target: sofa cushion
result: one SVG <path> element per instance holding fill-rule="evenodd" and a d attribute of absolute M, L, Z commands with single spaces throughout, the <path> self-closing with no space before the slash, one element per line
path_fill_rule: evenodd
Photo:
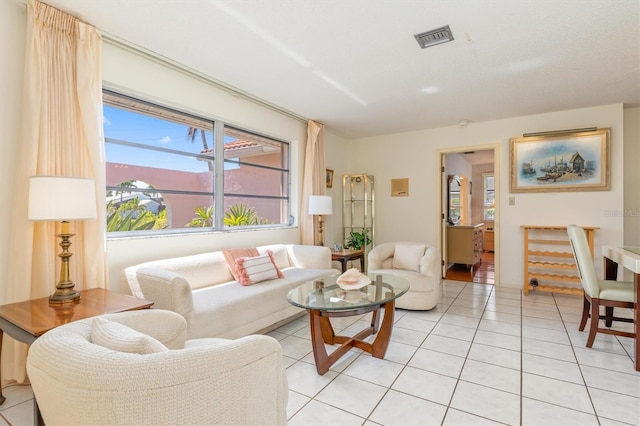
<path fill-rule="evenodd" d="M 148 335 L 139 332 L 122 324 L 101 317 L 97 317 L 92 321 L 91 334 L 91 339 L 93 343 L 115 351 L 130 353 L 145 354 L 149 354 L 168 351 L 169 349 L 156 339 Z"/>
<path fill-rule="evenodd" d="M 258 249 L 255 246 L 250 248 L 244 248 L 230 249 L 222 250 L 225 260 L 230 271 L 236 281 L 240 281 L 239 276 L 237 269 L 237 259 L 245 257 L 254 257 L 259 255 Z"/>
<path fill-rule="evenodd" d="M 290 261 L 287 249 L 285 245 L 281 244 L 274 244 L 258 247 L 259 254 L 266 254 L 270 249 L 273 253 L 273 258 L 278 269 L 282 270 L 289 267 L 294 266 Z"/>
<path fill-rule="evenodd" d="M 418 272 L 420 260 L 424 254 L 426 248 L 424 244 L 406 244 L 398 243 L 396 245 L 393 260 L 393 269 L 401 269 L 414 271 Z"/>
<path fill-rule="evenodd" d="M 287 268 L 282 271 L 285 277 L 274 282 L 264 282 L 241 288 L 237 283 L 232 282 L 211 287 L 195 290 L 193 299 L 194 309 L 185 316 L 189 324 L 187 332 L 187 339 L 192 339 L 206 337 L 215 337 L 236 338 L 259 330 L 272 324 L 264 321 L 268 318 L 276 318 L 273 323 L 297 313 L 305 311 L 290 304 L 287 300 L 287 293 L 291 290 L 310 280 L 331 275 L 339 275 L 340 271 L 332 269 Z M 286 316 L 278 317 L 280 312 Z"/>
<path fill-rule="evenodd" d="M 285 277 L 275 264 L 272 251 L 269 251 L 265 254 L 252 257 L 241 257 L 236 260 L 236 270 L 238 277 L 238 282 L 244 286 L 246 286 L 260 282 Z"/>
<path fill-rule="evenodd" d="M 331 255 L 331 250 L 327 247 L 303 245 L 287 245 L 287 252 L 293 267 L 318 269 L 328 269 L 332 268 Z"/>

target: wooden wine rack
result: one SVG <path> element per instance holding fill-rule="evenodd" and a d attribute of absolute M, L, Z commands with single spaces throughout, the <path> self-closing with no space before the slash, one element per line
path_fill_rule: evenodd
<path fill-rule="evenodd" d="M 567 233 L 567 226 L 538 226 L 524 225 L 520 227 L 524 230 L 524 281 L 523 286 L 524 294 L 528 295 L 531 290 L 539 291 L 578 295 L 582 296 L 583 292 Z M 590 249 L 592 258 L 594 253 L 594 232 L 599 227 L 584 227 Z M 560 251 L 549 249 L 554 246 L 558 246 Z M 537 280 L 537 285 L 532 284 L 533 279 Z M 548 234 L 553 234 L 554 238 L 548 238 Z M 542 238 L 540 234 L 546 234 Z"/>

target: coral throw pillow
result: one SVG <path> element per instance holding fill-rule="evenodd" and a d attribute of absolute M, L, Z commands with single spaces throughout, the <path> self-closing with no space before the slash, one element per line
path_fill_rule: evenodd
<path fill-rule="evenodd" d="M 259 256 L 259 253 L 256 247 L 249 248 L 243 248 L 222 250 L 223 255 L 230 271 L 236 281 L 240 281 L 237 271 L 237 267 L 236 260 L 240 258 L 247 257 L 252 257 Z"/>
<path fill-rule="evenodd" d="M 238 282 L 244 286 L 246 286 L 268 280 L 285 277 L 275 264 L 272 251 L 268 250 L 265 254 L 253 257 L 244 257 L 236 260 L 236 268 L 238 275 Z"/>

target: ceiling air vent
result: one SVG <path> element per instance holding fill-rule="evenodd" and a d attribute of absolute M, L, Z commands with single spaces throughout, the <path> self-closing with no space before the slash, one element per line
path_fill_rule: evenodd
<path fill-rule="evenodd" d="M 423 49 L 429 47 L 455 40 L 448 25 L 443 27 L 422 33 L 414 35 L 414 36 L 419 44 Z"/>

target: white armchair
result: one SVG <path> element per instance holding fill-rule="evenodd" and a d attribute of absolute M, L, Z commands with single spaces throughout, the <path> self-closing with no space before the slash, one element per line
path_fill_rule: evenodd
<path fill-rule="evenodd" d="M 441 286 L 440 255 L 438 250 L 434 247 L 424 244 L 412 242 L 391 242 L 377 245 L 368 253 L 368 273 L 373 274 L 377 273 L 390 274 L 403 277 L 410 282 L 410 290 L 402 296 L 396 300 L 395 306 L 400 309 L 417 310 L 429 310 L 436 306 L 440 299 L 441 293 Z"/>
<path fill-rule="evenodd" d="M 276 340 L 268 336 L 254 335 L 232 340 L 214 338 L 186 340 L 186 321 L 177 313 L 161 310 L 142 310 L 111 314 L 70 323 L 47 332 L 31 345 L 27 360 L 27 370 L 37 402 L 46 425 L 65 425 L 220 424 L 286 424 L 287 383 L 282 361 L 282 348 Z M 106 346 L 117 345 L 118 351 L 103 346 L 106 332 L 126 330 L 113 338 Z M 127 347 L 132 341 L 143 346 L 144 351 L 135 353 Z"/>

